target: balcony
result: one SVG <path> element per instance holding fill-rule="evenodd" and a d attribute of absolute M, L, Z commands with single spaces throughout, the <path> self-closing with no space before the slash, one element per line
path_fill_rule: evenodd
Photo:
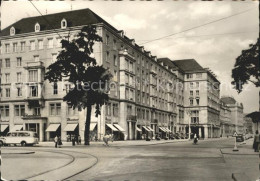
<path fill-rule="evenodd" d="M 22 119 L 48 119 L 46 117 L 42 117 L 41 114 L 36 115 L 34 114 L 30 115 L 28 114 L 24 114 L 26 115 L 22 116 Z"/>
<path fill-rule="evenodd" d="M 31 69 L 44 68 L 44 63 L 40 61 L 36 62 L 26 62 L 26 65 L 23 67 L 26 69 Z"/>

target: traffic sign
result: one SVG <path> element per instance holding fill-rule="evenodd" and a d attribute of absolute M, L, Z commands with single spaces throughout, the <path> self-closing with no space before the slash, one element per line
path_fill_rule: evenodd
<path fill-rule="evenodd" d="M 234 132 L 233 137 L 234 137 L 238 136 L 237 132 Z"/>

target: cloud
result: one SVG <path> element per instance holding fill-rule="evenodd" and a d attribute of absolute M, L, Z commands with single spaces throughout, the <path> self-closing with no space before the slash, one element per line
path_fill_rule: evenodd
<path fill-rule="evenodd" d="M 147 26 L 147 24 L 145 20 L 143 19 L 135 19 L 125 14 L 117 14 L 112 17 L 104 17 L 103 15 L 103 18 L 109 22 L 111 24 L 116 27 L 116 28 L 125 30 L 130 29 L 145 29 Z"/>

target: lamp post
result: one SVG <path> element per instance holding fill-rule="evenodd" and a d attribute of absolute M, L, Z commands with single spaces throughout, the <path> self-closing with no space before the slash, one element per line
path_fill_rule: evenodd
<path fill-rule="evenodd" d="M 187 109 L 186 112 L 189 117 L 188 120 L 189 120 L 188 125 L 188 139 L 190 140 L 191 139 L 190 134 L 191 136 L 191 125 L 190 127 L 191 122 L 190 124 L 191 118 L 190 119 L 191 115 L 191 110 L 189 109 Z"/>

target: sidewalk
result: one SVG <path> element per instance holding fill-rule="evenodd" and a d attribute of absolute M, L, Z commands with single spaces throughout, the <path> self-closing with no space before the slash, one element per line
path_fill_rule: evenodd
<path fill-rule="evenodd" d="M 153 140 L 149 141 L 141 140 L 131 140 L 119 141 L 115 141 L 113 142 L 109 141 L 109 145 L 112 146 L 139 146 L 152 145 L 163 144 L 170 143 L 185 142 L 190 141 L 187 139 L 181 139 L 177 140 L 159 140 L 161 141 Z M 36 146 L 43 147 L 54 147 L 54 142 L 38 142 L 40 143 Z M 102 141 L 98 141 L 96 142 L 90 142 L 90 145 L 93 146 L 103 146 L 104 142 Z M 72 142 L 63 142 L 62 148 L 63 147 L 70 147 L 72 146 Z M 84 142 L 83 141 L 81 145 L 77 145 L 77 144 L 74 146 L 84 146 Z"/>

